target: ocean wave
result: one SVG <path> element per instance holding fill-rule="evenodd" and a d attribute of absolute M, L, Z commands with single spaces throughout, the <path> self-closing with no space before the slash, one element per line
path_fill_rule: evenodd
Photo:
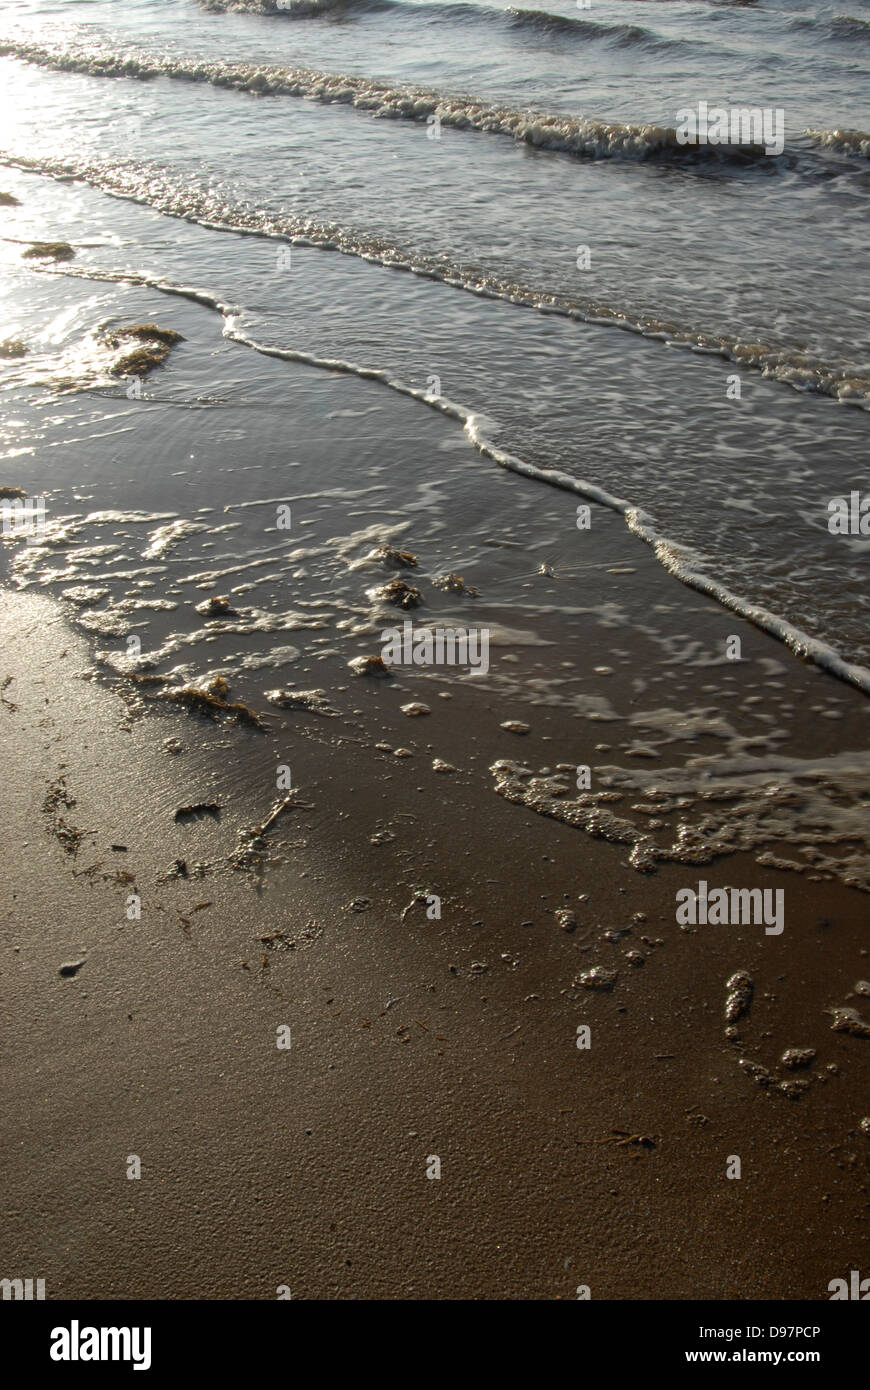
<path fill-rule="evenodd" d="M 794 31 L 819 31 L 826 37 L 839 40 L 863 42 L 870 38 L 870 21 L 849 15 L 824 15 L 802 14 L 791 19 L 788 27 Z"/>
<path fill-rule="evenodd" d="M 808 660 L 870 696 L 870 669 L 848 661 L 832 645 L 803 631 L 788 620 L 731 591 L 719 581 L 699 569 L 694 555 L 666 536 L 652 515 L 632 501 L 618 497 L 590 480 L 530 462 L 501 447 L 489 434 L 490 418 L 451 399 L 407 384 L 386 368 L 370 367 L 341 358 L 326 358 L 305 350 L 265 344 L 251 337 L 240 327 L 241 310 L 200 287 L 179 285 L 140 273 L 67 268 L 33 271 L 37 273 L 145 287 L 207 307 L 222 315 L 224 337 L 271 359 L 304 364 L 335 373 L 343 373 L 380 384 L 457 422 L 480 454 L 504 470 L 586 498 L 621 515 L 630 531 L 650 547 L 661 565 L 684 585 L 703 593 L 779 640 L 798 657 Z"/>
<path fill-rule="evenodd" d="M 349 12 L 356 13 L 375 12 L 395 8 L 402 0 L 198 0 L 202 9 L 211 13 L 245 13 L 265 15 L 274 15 L 291 19 L 313 18 L 332 15 L 341 16 Z"/>
<path fill-rule="evenodd" d="M 497 106 L 465 96 L 450 96 L 419 87 L 396 88 L 375 79 L 305 69 L 238 63 L 194 62 L 127 51 L 118 53 L 96 47 L 48 46 L 5 39 L 0 42 L 0 57 L 13 57 L 45 68 L 103 78 L 164 79 L 200 82 L 253 95 L 287 95 L 329 104 L 345 104 L 376 118 L 426 122 L 437 117 L 441 126 L 509 137 L 519 143 L 584 159 L 660 160 L 745 165 L 759 160 L 772 167 L 775 161 L 754 144 L 681 145 L 674 128 L 660 125 L 613 122 Z"/>
<path fill-rule="evenodd" d="M 870 160 L 870 134 L 855 130 L 844 130 L 836 129 L 831 131 L 808 129 L 805 134 L 816 145 L 832 152 Z"/>
<path fill-rule="evenodd" d="M 829 30 L 833 37 L 840 39 L 853 40 L 870 40 L 870 21 L 851 16 L 835 15 L 830 21 Z"/>
<path fill-rule="evenodd" d="M 490 10 L 493 14 L 509 16 L 513 27 L 534 32 L 584 40 L 611 40 L 621 47 L 681 47 L 683 42 L 662 38 L 645 28 L 632 24 L 608 24 L 530 9 L 511 8 L 504 11 Z M 475 10 L 483 7 L 469 6 Z"/>
<path fill-rule="evenodd" d="M 616 327 L 678 347 L 723 358 L 799 390 L 817 392 L 870 410 L 870 375 L 853 370 L 849 364 L 826 362 L 802 351 L 726 335 L 715 335 L 648 314 L 634 312 L 614 303 L 545 292 L 490 270 L 412 250 L 354 228 L 230 203 L 152 167 L 30 157 L 0 150 L 0 164 L 62 180 L 78 179 L 109 195 L 130 199 L 164 214 L 198 224 L 208 229 L 269 238 L 351 255 L 386 268 L 410 272 L 476 295 L 601 326 Z"/>
<path fill-rule="evenodd" d="M 610 24 L 533 9 L 471 3 L 455 3 L 450 0 L 422 5 L 401 0 L 198 0 L 206 12 L 253 14 L 298 20 L 325 17 L 343 18 L 349 15 L 381 12 L 387 10 L 402 10 L 408 17 L 425 23 L 432 20 L 447 19 L 460 25 L 487 24 L 568 40 L 609 40 L 621 47 L 677 48 L 685 46 L 683 41 L 664 38 L 638 25 L 621 23 Z"/>

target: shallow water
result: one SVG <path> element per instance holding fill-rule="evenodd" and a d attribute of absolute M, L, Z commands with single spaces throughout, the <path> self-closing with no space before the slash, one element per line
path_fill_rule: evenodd
<path fill-rule="evenodd" d="M 517 11 L 475 4 L 207 4 L 178 0 L 96 3 L 8 5 L 3 19 L 4 158 L 43 173 L 22 208 L 2 213 L 8 237 L 38 236 L 44 220 L 81 246 L 76 264 L 168 278 L 240 309 L 233 328 L 257 343 L 372 368 L 480 415 L 476 436 L 528 465 L 560 470 L 626 507 L 638 507 L 665 563 L 785 633 L 789 624 L 862 667 L 870 662 L 862 578 L 868 537 L 829 535 L 827 503 L 860 484 L 855 468 L 866 446 L 870 367 L 863 328 L 870 143 L 866 145 L 868 12 L 777 5 L 633 4 Z M 679 107 L 702 100 L 783 109 L 785 153 L 744 160 L 745 149 L 676 147 L 672 135 Z M 135 224 L 106 198 L 89 201 L 88 228 L 75 226 L 79 208 L 48 177 L 72 174 L 163 213 Z M 204 238 L 186 232 L 165 216 L 250 230 L 271 239 Z M 7 299 L 5 338 L 22 336 L 30 281 Z"/>
<path fill-rule="evenodd" d="M 863 884 L 870 880 L 862 827 L 868 780 L 861 729 L 844 730 L 839 686 L 826 680 L 814 710 L 828 722 L 815 759 L 788 743 L 796 706 L 781 695 L 796 652 L 868 690 L 866 536 L 829 534 L 828 502 L 861 486 L 870 373 L 863 330 L 870 145 L 847 132 L 867 129 L 863 20 L 820 10 L 672 3 L 515 13 L 481 5 L 203 6 L 183 0 L 117 6 L 98 3 L 8 5 L 0 45 L 6 100 L 2 187 L 20 202 L 2 208 L 3 341 L 21 340 L 27 354 L 3 360 L 2 482 L 48 498 L 46 542 L 2 547 L 9 580 L 61 595 L 95 646 L 96 669 L 194 682 L 221 675 L 260 710 L 274 687 L 356 689 L 347 660 L 378 648 L 378 633 L 407 616 L 374 593 L 388 574 L 369 555 L 384 542 L 419 555 L 420 623 L 487 624 L 494 650 L 490 672 L 457 678 L 516 705 L 619 726 L 619 740 L 585 750 L 600 776 L 642 798 L 645 784 L 634 759 L 665 758 L 662 783 L 704 820 L 715 851 L 820 839 L 801 867 Z M 780 158 L 733 149 L 686 152 L 672 137 L 678 108 L 701 100 L 783 107 L 787 139 Z M 734 623 L 730 607 L 783 641 L 780 658 L 757 657 L 765 696 L 778 706 L 760 731 L 749 704 L 733 724 L 709 707 L 715 690 L 733 696 L 720 647 Z M 119 376 L 106 333 L 151 321 L 182 334 L 164 366 L 142 379 Z M 70 262 L 22 260 L 32 240 L 70 242 Z M 673 580 L 649 598 L 644 540 Z M 757 807 L 757 787 L 787 784 L 802 797 Z M 451 571 L 482 591 L 479 600 L 438 587 Z M 606 692 L 612 669 L 633 692 L 631 707 Z M 590 501 L 593 540 L 576 525 L 581 502 Z M 716 634 L 717 649 L 698 638 L 698 614 Z M 293 511 L 289 534 L 278 525 L 281 505 Z"/>

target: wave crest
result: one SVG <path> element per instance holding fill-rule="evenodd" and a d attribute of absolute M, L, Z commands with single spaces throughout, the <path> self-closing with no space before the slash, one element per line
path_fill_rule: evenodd
<path fill-rule="evenodd" d="M 531 9 L 511 8 L 504 11 L 493 10 L 494 14 L 511 16 L 512 27 L 544 33 L 586 40 L 611 40 L 621 47 L 680 47 L 680 42 L 660 38 L 649 30 L 633 24 L 608 24 Z"/>
<path fill-rule="evenodd" d="M 833 152 L 870 160 L 870 134 L 855 130 L 846 130 L 836 129 L 831 131 L 808 129 L 805 134 L 815 145 Z"/>
<path fill-rule="evenodd" d="M 835 38 L 851 40 L 870 40 L 870 21 L 864 20 L 854 16 L 835 15 L 830 22 L 829 31 Z"/>
<path fill-rule="evenodd" d="M 443 0 L 425 5 L 409 4 L 404 0 L 199 0 L 200 7 L 210 13 L 234 13 L 302 19 L 400 9 L 408 15 L 425 22 L 431 19 L 449 19 L 461 25 L 482 23 L 571 40 L 610 40 L 620 47 L 676 48 L 684 46 L 682 41 L 663 38 L 638 25 L 621 23 L 609 24 L 539 10 Z"/>
<path fill-rule="evenodd" d="M 69 46 L 52 47 L 20 41 L 0 40 L 0 56 L 14 57 L 50 69 L 100 77 L 162 78 L 201 82 L 254 95 L 289 95 L 328 104 L 346 104 L 377 118 L 425 122 L 436 115 L 441 126 L 507 136 L 517 142 L 586 159 L 675 160 L 689 162 L 744 164 L 766 158 L 759 146 L 722 144 L 701 146 L 679 143 L 675 128 L 654 124 L 621 123 L 498 106 L 464 96 L 452 96 L 421 88 L 396 88 L 374 79 L 299 68 L 224 62 L 192 62 L 170 57 Z"/>
<path fill-rule="evenodd" d="M 401 0 L 199 0 L 201 8 L 210 13 L 245 13 L 282 16 L 292 19 L 314 18 L 325 15 L 334 14 L 340 15 L 346 12 L 365 12 L 392 9 Z"/>

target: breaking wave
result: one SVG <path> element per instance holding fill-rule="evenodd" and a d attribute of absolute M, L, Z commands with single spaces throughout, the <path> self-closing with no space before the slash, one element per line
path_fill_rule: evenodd
<path fill-rule="evenodd" d="M 398 88 L 371 78 L 321 72 L 316 70 L 241 63 L 193 62 L 132 52 L 118 53 L 98 48 L 50 47 L 21 41 L 0 40 L 0 56 L 16 58 L 54 70 L 107 78 L 164 79 L 199 82 L 254 95 L 286 95 L 329 104 L 345 104 L 375 117 L 424 123 L 436 115 L 442 126 L 510 137 L 519 143 L 584 159 L 677 160 L 681 162 L 774 163 L 761 147 L 748 144 L 691 145 L 678 143 L 676 129 L 662 125 L 613 122 L 498 106 L 465 96 L 452 96 L 421 88 Z"/>
<path fill-rule="evenodd" d="M 681 42 L 663 38 L 640 26 L 632 24 L 607 24 L 534 10 L 511 7 L 501 13 L 510 17 L 511 27 L 543 34 L 585 40 L 609 40 L 621 47 L 675 48 L 683 46 Z"/>
<path fill-rule="evenodd" d="M 836 38 L 840 39 L 865 41 L 870 39 L 870 21 L 851 16 L 835 15 L 830 22 L 830 32 Z"/>
<path fill-rule="evenodd" d="M 343 15 L 348 12 L 355 13 L 375 12 L 395 8 L 401 0 L 199 0 L 201 8 L 210 13 L 247 13 L 285 17 L 291 19 L 313 18 L 329 15 Z"/>
<path fill-rule="evenodd" d="M 836 129 L 831 131 L 808 129 L 805 134 L 817 146 L 837 153 L 870 160 L 870 134 L 855 130 L 844 130 Z"/>

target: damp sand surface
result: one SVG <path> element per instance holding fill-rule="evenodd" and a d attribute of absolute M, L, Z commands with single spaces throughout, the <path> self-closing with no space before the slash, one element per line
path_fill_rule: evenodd
<path fill-rule="evenodd" d="M 488 790 L 481 764 L 510 739 L 478 691 L 455 691 L 448 734 L 434 732 L 449 704 L 435 698 L 425 734 L 458 765 L 456 777 L 437 778 L 423 746 L 401 763 L 377 748 L 409 723 L 381 682 L 365 714 L 328 723 L 301 709 L 280 732 L 267 735 L 173 711 L 142 714 L 135 697 L 85 678 L 90 650 L 52 599 L 18 594 L 4 599 L 2 741 L 6 763 L 26 760 L 27 776 L 8 787 L 2 948 L 10 1027 L 19 1041 L 6 1082 L 10 1211 L 0 1243 L 4 1260 L 41 1268 L 54 1297 L 272 1298 L 281 1283 L 302 1298 L 573 1298 L 580 1283 L 602 1298 L 823 1298 L 835 1272 L 866 1263 L 867 1139 L 860 1131 L 870 1060 L 865 1037 L 839 1026 L 867 967 L 865 896 L 834 882 L 806 882 L 737 854 L 702 871 L 713 882 L 785 887 L 788 910 L 784 940 L 754 927 L 676 927 L 674 892 L 694 877 L 673 864 L 643 876 L 628 866 L 625 848 L 531 813 Z M 275 815 L 274 770 L 293 747 L 295 806 Z M 792 1096 L 778 1084 L 794 1074 L 780 1058 L 796 1047 L 816 1054 Z M 745 1011 L 727 1013 L 736 973 L 755 985 Z M 133 1152 L 143 1160 L 132 1219 L 125 1167 Z M 744 1165 L 740 1188 L 724 1179 L 730 1155 Z M 240 861 L 237 849 L 259 831 L 261 852 Z M 543 718 L 528 740 L 555 737 L 556 724 Z M 609 978 L 607 991 L 582 987 L 587 971 Z M 221 806 L 221 815 L 178 815 L 194 804 Z M 440 1183 L 424 1176 L 431 1154 L 441 1157 Z M 131 892 L 141 897 L 141 919 L 126 920 Z M 426 916 L 431 893 L 442 896 L 440 921 Z M 590 1026 L 591 1048 L 577 1050 L 577 1027 Z M 280 1026 L 291 1028 L 291 1050 L 275 1047 Z M 577 924 L 568 934 L 559 917 L 568 908 Z"/>

